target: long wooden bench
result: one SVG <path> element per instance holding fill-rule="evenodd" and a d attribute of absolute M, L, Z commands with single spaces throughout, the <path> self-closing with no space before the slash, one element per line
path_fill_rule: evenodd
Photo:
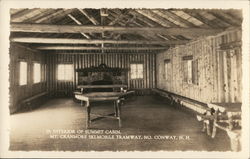
<path fill-rule="evenodd" d="M 231 143 L 231 150 L 234 151 L 239 151 L 241 148 L 241 103 L 208 103 L 208 106 L 216 111 L 212 115 L 213 119 L 212 131 L 211 137 L 214 138 L 216 134 L 217 128 L 218 128 L 226 132 L 230 139 Z"/>
<path fill-rule="evenodd" d="M 39 98 L 40 98 L 47 95 L 48 94 L 47 90 L 46 92 L 43 92 L 32 96 L 25 99 L 20 102 L 22 110 L 23 109 L 25 109 L 32 110 L 32 106 L 31 103 Z"/>
<path fill-rule="evenodd" d="M 171 104 L 177 103 L 181 106 L 183 106 L 190 109 L 191 110 L 197 114 L 203 114 L 207 111 L 209 110 L 209 109 L 205 103 L 202 103 L 185 97 L 169 92 L 159 89 L 152 89 L 153 92 L 163 97 L 168 98 L 171 102 Z"/>
<path fill-rule="evenodd" d="M 203 127 L 202 131 L 205 132 L 206 130 L 207 134 L 208 135 L 212 137 L 210 138 L 215 138 L 217 128 L 222 130 L 226 132 L 230 139 L 231 145 L 231 150 L 234 151 L 239 151 L 241 148 L 241 140 L 240 142 L 241 134 L 241 112 L 240 107 L 241 103 L 211 103 L 203 104 L 205 103 L 196 102 L 192 100 L 163 90 L 157 89 L 152 89 L 153 92 L 163 97 L 165 97 L 169 99 L 172 103 L 178 103 L 179 105 L 184 106 L 196 112 L 196 116 L 198 120 L 203 122 Z"/>

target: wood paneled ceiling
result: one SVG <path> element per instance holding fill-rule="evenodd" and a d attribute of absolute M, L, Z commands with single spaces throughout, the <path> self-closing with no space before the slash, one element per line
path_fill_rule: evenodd
<path fill-rule="evenodd" d="M 10 37 L 10 41 L 20 43 L 32 48 L 49 52 L 72 52 L 101 53 L 152 52 L 158 52 L 166 50 L 171 47 L 185 44 L 191 40 L 204 36 L 214 35 L 231 28 L 237 28 L 241 29 L 242 18 L 242 14 L 241 10 L 219 10 L 213 9 L 209 10 L 193 9 L 105 9 L 79 9 L 81 8 L 65 9 L 61 8 L 57 9 L 38 9 L 40 8 L 28 9 L 25 8 L 21 9 L 10 9 L 10 28 L 11 32 Z"/>

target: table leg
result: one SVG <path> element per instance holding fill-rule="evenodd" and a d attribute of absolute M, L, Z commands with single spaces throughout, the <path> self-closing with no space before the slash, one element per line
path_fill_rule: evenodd
<path fill-rule="evenodd" d="M 117 107 L 117 101 L 114 101 L 114 109 L 115 117 L 119 116 L 118 115 L 117 110 L 118 112 Z"/>
<path fill-rule="evenodd" d="M 86 128 L 88 129 L 90 125 L 90 114 L 91 110 L 90 106 L 87 106 L 86 109 Z"/>
<path fill-rule="evenodd" d="M 86 112 L 85 110 L 86 114 L 86 129 L 88 129 L 90 125 L 90 121 L 91 123 L 90 119 L 90 115 L 91 111 L 90 103 L 87 99 L 86 104 Z"/>
<path fill-rule="evenodd" d="M 117 113 L 119 122 L 119 127 L 122 127 L 121 118 L 121 107 L 118 99 L 116 106 L 117 104 L 117 111 L 118 115 Z"/>

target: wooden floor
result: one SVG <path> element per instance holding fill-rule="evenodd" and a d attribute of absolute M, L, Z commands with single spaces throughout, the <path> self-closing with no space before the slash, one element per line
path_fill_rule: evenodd
<path fill-rule="evenodd" d="M 11 115 L 10 149 L 11 150 L 24 150 L 63 151 L 87 151 L 91 150 L 102 151 L 106 150 L 117 151 L 131 151 L 135 150 L 144 151 L 149 151 L 164 150 L 168 151 L 179 150 L 184 151 L 189 150 L 222 151 L 226 151 L 230 150 L 230 144 L 229 139 L 224 132 L 219 131 L 215 139 L 212 139 L 205 134 L 201 132 L 201 124 L 196 120 L 194 115 L 182 110 L 177 109 L 169 105 L 168 102 L 159 97 L 151 96 L 138 96 L 128 100 L 122 108 L 122 122 L 123 126 L 120 130 L 118 126 L 118 122 L 114 120 L 108 119 L 99 120 L 92 124 L 92 130 L 119 130 L 123 136 L 130 135 L 145 135 L 152 136 L 153 139 L 129 139 L 71 139 L 51 139 L 45 130 L 54 130 L 85 130 L 85 115 L 83 109 L 79 103 L 75 103 L 72 99 L 63 99 L 65 98 L 52 99 L 38 109 L 28 112 Z M 102 103 L 101 106 L 96 106 L 93 111 L 101 113 L 104 112 L 108 113 L 113 111 L 113 107 L 111 107 L 109 103 Z M 171 139 L 159 140 L 153 138 L 159 136 L 173 136 L 189 136 L 190 140 L 175 140 Z"/>

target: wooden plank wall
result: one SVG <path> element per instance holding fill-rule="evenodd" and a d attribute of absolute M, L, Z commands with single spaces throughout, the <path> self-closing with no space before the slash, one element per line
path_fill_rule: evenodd
<path fill-rule="evenodd" d="M 236 46 L 225 48 L 222 47 L 222 45 L 229 46 L 233 43 L 241 42 L 241 30 L 230 30 L 222 33 L 216 36 L 203 38 L 183 46 L 176 47 L 168 50 L 167 52 L 157 54 L 156 59 L 156 68 L 157 88 L 165 90 L 174 93 L 202 102 L 206 103 L 211 102 L 241 102 L 242 78 L 242 59 L 241 46 Z M 198 69 L 199 85 L 184 83 L 184 69 L 182 57 L 184 56 L 188 56 L 192 55 L 194 60 L 198 59 Z M 171 67 L 171 77 L 167 82 L 164 78 L 164 59 L 170 59 Z"/>
<path fill-rule="evenodd" d="M 40 52 L 30 49 L 18 44 L 11 43 L 9 51 L 10 55 L 10 64 L 9 66 L 10 74 L 9 78 L 10 82 L 10 113 L 14 112 L 20 108 L 20 104 L 19 103 L 24 99 L 40 93 L 46 91 L 46 71 L 45 60 L 45 56 L 40 53 Z M 19 61 L 21 60 L 26 61 L 27 63 L 28 69 L 27 76 L 27 85 L 19 86 Z M 34 84 L 33 83 L 33 62 L 37 62 L 41 63 L 41 74 L 42 82 Z"/>
<path fill-rule="evenodd" d="M 77 53 L 58 53 L 54 54 L 48 53 L 46 56 L 46 61 L 48 68 L 48 74 L 47 79 L 48 83 L 48 88 L 52 95 L 56 95 L 63 91 L 67 90 L 71 94 L 75 89 L 77 85 L 77 74 L 75 71 L 73 81 L 65 82 L 67 81 L 58 81 L 56 76 L 57 64 L 69 63 L 73 64 L 75 70 L 80 68 L 85 68 L 93 66 L 97 66 L 103 63 L 110 67 L 129 68 L 131 63 L 143 63 L 144 68 L 144 72 L 143 79 L 136 79 L 134 80 L 130 79 L 130 70 L 128 73 L 128 85 L 129 89 L 137 89 L 140 95 L 140 89 L 142 93 L 149 92 L 148 89 L 155 88 L 155 59 L 156 55 L 153 53 L 137 53 L 139 54 L 131 53 L 109 53 L 111 54 L 103 53 L 85 53 L 81 54 Z"/>

